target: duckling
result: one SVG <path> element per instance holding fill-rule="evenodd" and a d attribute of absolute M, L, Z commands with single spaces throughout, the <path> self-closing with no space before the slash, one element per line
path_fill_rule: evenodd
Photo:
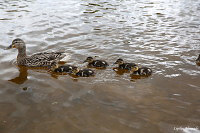
<path fill-rule="evenodd" d="M 72 71 L 75 67 L 76 66 L 68 65 L 60 65 L 56 62 L 52 62 L 51 67 L 50 66 L 51 71 L 55 72 L 64 73 L 72 73 Z"/>
<path fill-rule="evenodd" d="M 133 67 L 138 66 L 134 63 L 124 63 L 123 59 L 120 58 L 118 59 L 117 60 L 114 64 L 118 64 L 119 66 L 118 67 L 119 69 L 128 70 L 130 71 L 132 68 Z"/>
<path fill-rule="evenodd" d="M 83 69 L 80 70 L 78 67 L 74 67 L 72 70 L 72 74 L 80 77 L 85 77 L 94 76 L 95 74 L 96 73 L 92 70 L 87 68 Z"/>
<path fill-rule="evenodd" d="M 11 45 L 5 49 L 9 49 L 14 48 L 18 49 L 17 64 L 22 66 L 35 67 L 46 67 L 50 66 L 52 62 L 56 60 L 58 61 L 62 59 L 66 56 L 64 53 L 65 52 L 49 52 L 37 53 L 30 56 L 27 56 L 26 51 L 26 47 L 25 42 L 21 39 L 18 38 L 13 40 Z"/>
<path fill-rule="evenodd" d="M 200 53 L 198 57 L 196 60 L 196 64 L 200 64 Z"/>
<path fill-rule="evenodd" d="M 105 67 L 109 66 L 107 62 L 103 60 L 95 60 L 91 57 L 87 57 L 87 59 L 82 63 L 88 62 L 88 66 L 91 67 L 103 68 L 107 68 Z"/>
<path fill-rule="evenodd" d="M 131 69 L 132 73 L 131 75 L 135 75 L 144 76 L 150 76 L 152 74 L 152 70 L 150 68 L 146 67 L 141 67 L 135 66 Z"/>

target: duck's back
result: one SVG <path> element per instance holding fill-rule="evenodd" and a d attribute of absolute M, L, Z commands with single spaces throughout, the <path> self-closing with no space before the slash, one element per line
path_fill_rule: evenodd
<path fill-rule="evenodd" d="M 22 65 L 32 67 L 43 67 L 50 66 L 52 62 L 56 60 L 57 61 L 58 61 L 65 57 L 65 54 L 62 52 L 46 52 L 42 53 L 37 53 L 31 56 L 29 56 L 23 59 L 19 59 L 18 65 Z"/>
<path fill-rule="evenodd" d="M 36 60 L 44 60 L 49 61 L 56 60 L 60 60 L 65 57 L 65 56 L 64 52 L 46 52 L 42 53 L 37 53 L 29 57 Z"/>

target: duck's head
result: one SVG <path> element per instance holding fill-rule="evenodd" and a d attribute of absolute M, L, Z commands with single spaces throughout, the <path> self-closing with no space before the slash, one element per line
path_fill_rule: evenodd
<path fill-rule="evenodd" d="M 120 65 L 124 63 L 123 59 L 120 58 L 118 59 L 117 60 L 114 64 L 119 64 Z"/>
<path fill-rule="evenodd" d="M 59 67 L 59 66 L 58 62 L 52 62 L 50 66 L 50 70 L 53 71 Z"/>
<path fill-rule="evenodd" d="M 8 47 L 6 49 L 16 48 L 17 49 L 21 49 L 25 48 L 25 44 L 23 40 L 18 38 L 16 40 L 15 38 L 12 42 L 12 44 Z"/>
<path fill-rule="evenodd" d="M 72 74 L 74 74 L 74 75 L 80 71 L 81 70 L 77 67 L 74 67 L 72 70 Z"/>
<path fill-rule="evenodd" d="M 85 61 L 84 60 L 84 64 L 86 62 L 90 63 L 93 62 L 94 59 L 91 57 L 87 57 Z"/>
<path fill-rule="evenodd" d="M 133 72 L 138 71 L 139 68 L 136 64 L 135 66 L 131 68 L 132 73 Z"/>

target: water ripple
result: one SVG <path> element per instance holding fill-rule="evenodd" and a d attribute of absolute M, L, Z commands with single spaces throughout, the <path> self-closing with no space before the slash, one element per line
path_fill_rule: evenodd
<path fill-rule="evenodd" d="M 198 107 L 199 97 L 199 83 L 200 67 L 194 63 L 199 53 L 200 36 L 199 27 L 200 18 L 199 9 L 200 2 L 194 0 L 188 1 L 166 0 L 158 0 L 154 1 L 144 0 L 112 0 L 108 1 L 102 0 L 95 1 L 91 0 L 79 1 L 81 0 L 63 0 L 57 1 L 47 0 L 43 1 L 35 0 L 13 1 L 4 0 L 0 2 L 0 25 L 1 29 L 0 34 L 1 39 L 0 50 L 1 71 L 0 72 L 0 84 L 1 88 L 0 93 L 0 130 L 11 132 L 27 132 L 30 128 L 37 132 L 43 131 L 72 132 L 132 132 L 133 130 L 137 132 L 159 132 L 166 131 L 173 132 L 172 127 L 183 126 L 193 126 L 199 123 L 198 117 L 199 111 Z M 105 70 L 96 70 L 96 76 L 91 78 L 75 78 L 69 75 L 65 75 L 53 74 L 45 70 L 23 69 L 16 66 L 16 62 L 17 50 L 2 50 L 10 44 L 14 38 L 21 38 L 27 43 L 27 54 L 30 55 L 37 52 L 50 51 L 58 51 L 62 50 L 71 55 L 71 59 L 66 62 L 84 68 L 87 66 L 82 62 L 89 56 L 96 56 L 96 58 L 105 60 L 111 65 Z M 113 71 L 114 63 L 118 58 L 122 58 L 127 62 L 133 62 L 143 66 L 150 67 L 153 71 L 152 77 L 144 78 L 132 78 L 129 73 L 118 73 Z M 2 120 L 8 122 L 8 124 L 2 124 Z M 42 125 L 39 121 L 43 121 Z"/>

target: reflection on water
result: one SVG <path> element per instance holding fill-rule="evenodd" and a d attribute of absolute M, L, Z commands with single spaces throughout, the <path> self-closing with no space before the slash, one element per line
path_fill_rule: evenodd
<path fill-rule="evenodd" d="M 118 67 L 114 67 L 113 69 L 118 75 L 122 75 L 126 73 L 130 73 L 128 70 L 118 69 Z"/>
<path fill-rule="evenodd" d="M 27 68 L 22 66 L 18 66 L 19 70 L 19 76 L 16 77 L 12 79 L 8 80 L 9 81 L 13 82 L 17 84 L 23 84 L 27 79 L 28 73 L 27 72 Z"/>
<path fill-rule="evenodd" d="M 78 0 L 61 0 L 57 1 L 47 0 L 42 1 L 36 0 L 10 1 L 4 0 L 0 2 L 0 25 L 1 29 L 0 34 L 1 39 L 0 48 L 0 130 L 1 133 L 47 133 L 84 132 L 133 133 L 155 132 L 170 133 L 176 132 L 175 128 L 184 128 L 189 127 L 200 131 L 200 100 L 199 96 L 200 85 L 199 81 L 200 77 L 200 67 L 194 62 L 199 54 L 200 34 L 199 30 L 200 14 L 200 1 L 196 0 L 185 1 L 167 0 L 110 0 L 112 1 L 99 0 L 95 1 L 89 0 L 82 1 Z M 73 76 L 53 73 L 45 69 L 32 69 L 23 67 L 19 67 L 12 63 L 16 60 L 17 50 L 2 50 L 6 47 L 17 37 L 22 38 L 27 44 L 27 54 L 30 55 L 37 52 L 62 50 L 73 56 L 67 63 L 83 68 L 88 67 L 82 62 L 89 56 L 98 56 L 95 58 L 106 60 L 109 64 L 113 64 L 118 58 L 122 58 L 128 62 L 133 62 L 142 66 L 146 66 L 153 69 L 153 74 L 147 78 L 141 78 L 131 77 L 130 73 L 121 71 L 113 71 L 114 65 L 110 65 L 106 70 L 93 69 L 97 72 L 95 77 L 83 78 L 71 77 Z"/>

